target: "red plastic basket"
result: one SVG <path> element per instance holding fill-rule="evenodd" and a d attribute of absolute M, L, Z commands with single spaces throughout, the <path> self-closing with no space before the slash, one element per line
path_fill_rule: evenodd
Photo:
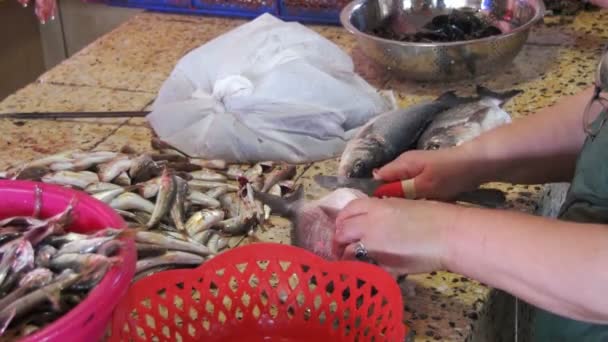
<path fill-rule="evenodd" d="M 136 253 L 133 239 L 125 239 L 125 244 L 119 255 L 124 261 L 111 269 L 102 280 L 88 295 L 81 303 L 54 322 L 21 340 L 21 342 L 46 341 L 61 341 L 80 342 L 99 341 L 103 336 L 111 319 L 113 310 L 127 290 L 135 272 Z M 0 219 L 12 216 L 25 215 L 30 215 L 34 213 L 35 189 L 37 185 L 42 191 L 41 217 L 48 218 L 65 210 L 71 200 L 75 196 L 77 200 L 74 210 L 75 220 L 67 230 L 82 233 L 89 233 L 109 227 L 122 228 L 126 226 L 124 220 L 110 207 L 81 191 L 77 191 L 54 185 L 25 181 L 14 181 L 0 180 Z"/>
<path fill-rule="evenodd" d="M 167 271 L 154 274 L 135 283 L 115 310 L 112 325 L 111 341 L 328 341 L 403 341 L 408 328 L 402 323 L 403 303 L 399 287 L 390 275 L 376 266 L 358 262 L 328 262 L 301 248 L 271 243 L 259 243 L 236 248 L 221 254 L 196 269 Z"/>

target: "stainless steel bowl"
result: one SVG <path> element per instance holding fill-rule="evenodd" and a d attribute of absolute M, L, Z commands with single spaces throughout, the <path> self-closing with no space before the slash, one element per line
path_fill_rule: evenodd
<path fill-rule="evenodd" d="M 470 79 L 495 71 L 509 64 L 521 50 L 528 37 L 531 27 L 544 16 L 545 8 L 542 0 L 354 0 L 341 11 L 341 23 L 350 32 L 354 34 L 363 53 L 378 63 L 408 79 L 428 81 L 440 81 Z M 416 32 L 436 15 L 447 14 L 454 9 L 476 11 L 487 22 L 501 29 L 502 34 L 485 38 L 466 41 L 429 43 L 416 43 L 385 39 L 366 33 L 366 31 L 383 26 L 389 26 L 396 32 Z"/>

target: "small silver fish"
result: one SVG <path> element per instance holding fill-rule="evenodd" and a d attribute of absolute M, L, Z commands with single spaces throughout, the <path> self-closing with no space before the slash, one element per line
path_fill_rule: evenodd
<path fill-rule="evenodd" d="M 134 158 L 131 166 L 128 172 L 129 176 L 137 183 L 138 183 L 144 180 L 148 180 L 158 169 L 158 168 L 155 162 L 149 154 L 143 154 L 135 158 Z"/>
<path fill-rule="evenodd" d="M 132 184 L 132 181 L 126 171 L 125 171 L 123 172 L 122 172 L 113 180 L 115 184 L 122 186 L 128 186 Z"/>
<path fill-rule="evenodd" d="M 228 179 L 236 180 L 239 178 L 244 177 L 245 173 L 245 172 L 242 168 L 237 165 L 230 165 L 226 171 L 225 173 Z"/>
<path fill-rule="evenodd" d="M 177 189 L 175 177 L 171 174 L 169 172 L 167 168 L 165 168 L 161 177 L 160 186 L 155 205 L 150 218 L 147 224 L 147 227 L 150 228 L 154 226 L 170 211 L 176 196 Z"/>
<path fill-rule="evenodd" d="M 139 186 L 138 191 L 141 196 L 145 198 L 151 198 L 157 195 L 158 192 L 160 187 L 160 182 L 161 178 L 160 177 L 156 177 L 145 182 L 138 184 Z"/>
<path fill-rule="evenodd" d="M 202 190 L 204 191 L 219 187 L 224 187 L 229 191 L 238 191 L 239 187 L 238 186 L 234 184 L 218 182 L 206 181 L 197 180 L 193 179 L 188 182 L 188 185 L 192 188 L 198 190 Z"/>
<path fill-rule="evenodd" d="M 116 236 L 108 236 L 102 237 L 92 238 L 70 242 L 61 247 L 57 252 L 53 258 L 66 254 L 79 253 L 93 253 L 102 245 L 107 242 L 116 238 Z"/>
<path fill-rule="evenodd" d="M 205 261 L 205 258 L 199 255 L 192 254 L 186 252 L 176 251 L 174 252 L 168 252 L 165 254 L 158 257 L 140 260 L 136 263 L 136 273 L 138 274 L 147 270 L 161 266 L 166 265 L 172 265 L 197 266 L 201 264 Z"/>
<path fill-rule="evenodd" d="M 204 168 L 220 170 L 225 170 L 227 165 L 226 161 L 222 160 L 204 160 L 200 159 L 190 158 L 189 163 L 194 164 Z"/>
<path fill-rule="evenodd" d="M 108 162 L 115 158 L 119 156 L 119 153 L 115 152 L 107 151 L 102 151 L 84 152 L 78 151 L 71 153 L 71 157 L 78 160 L 89 159 L 97 159 L 97 163 L 101 163 Z"/>
<path fill-rule="evenodd" d="M 173 204 L 170 210 L 170 216 L 174 223 L 176 228 L 181 231 L 185 231 L 184 219 L 186 208 L 186 201 L 188 194 L 189 189 L 186 181 L 179 177 L 174 177 L 176 190 L 175 197 Z"/>
<path fill-rule="evenodd" d="M 244 172 L 243 177 L 250 181 L 257 177 L 262 176 L 264 171 L 262 166 L 260 166 L 262 165 L 258 163 L 253 166 Z"/>
<path fill-rule="evenodd" d="M 54 163 L 61 162 L 69 162 L 72 158 L 73 153 L 79 152 L 81 150 L 69 150 L 63 152 L 32 161 L 26 163 L 26 167 L 41 167 L 48 166 Z"/>
<path fill-rule="evenodd" d="M 75 168 L 74 162 L 72 159 L 71 161 L 67 161 L 52 163 L 54 164 L 49 165 L 49 169 L 52 171 L 76 171 Z"/>
<path fill-rule="evenodd" d="M 203 169 L 201 170 L 193 171 L 189 173 L 192 177 L 192 179 L 206 181 L 224 182 L 228 178 L 224 175 L 207 169 Z"/>
<path fill-rule="evenodd" d="M 81 272 L 87 269 L 91 265 L 96 264 L 100 262 L 110 262 L 110 258 L 108 258 L 102 255 L 93 253 L 72 253 L 70 254 L 64 254 L 55 256 L 51 259 L 50 268 L 54 270 L 60 270 L 71 269 L 76 272 Z"/>
<path fill-rule="evenodd" d="M 110 161 L 104 164 L 99 164 L 99 177 L 102 182 L 111 182 L 122 173 L 126 172 L 130 169 L 132 164 L 132 160 L 127 156 L 118 156 Z"/>
<path fill-rule="evenodd" d="M 222 186 L 208 190 L 205 194 L 208 196 L 212 198 L 217 199 L 228 192 L 228 190 L 226 187 Z"/>
<path fill-rule="evenodd" d="M 217 223 L 216 227 L 221 230 L 222 233 L 228 235 L 240 235 L 248 233 L 255 225 L 257 222 L 254 214 L 250 213 L 246 214 L 242 214 L 238 216 L 227 219 Z"/>
<path fill-rule="evenodd" d="M 129 192 L 127 192 L 120 195 L 110 202 L 110 206 L 115 209 L 124 210 L 136 210 L 143 211 L 149 213 L 153 213 L 155 206 L 155 204 L 147 200 L 136 194 Z"/>
<path fill-rule="evenodd" d="M 72 186 L 80 189 L 84 189 L 91 184 L 98 182 L 99 178 L 97 174 L 92 172 L 86 171 L 75 172 L 71 171 L 60 171 L 52 173 L 43 176 L 41 180 L 46 183 L 62 185 L 67 186 Z"/>
<path fill-rule="evenodd" d="M 138 231 L 135 236 L 136 242 L 141 243 L 155 244 L 161 247 L 163 247 L 171 250 L 180 251 L 191 253 L 203 256 L 207 256 L 211 253 L 207 247 L 179 240 L 165 236 L 161 234 L 145 231 Z"/>
<path fill-rule="evenodd" d="M 28 294 L 19 298 L 0 311 L 0 326 L 7 327 L 12 319 L 17 319 L 34 310 L 37 306 L 46 301 L 57 302 L 59 301 L 60 292 L 75 283 L 80 279 L 81 275 L 70 272 L 65 272 L 58 276 L 55 281 Z"/>
<path fill-rule="evenodd" d="M 123 188 L 119 185 L 118 185 L 111 183 L 101 182 L 99 182 L 91 184 L 84 189 L 84 191 L 90 194 L 94 194 L 107 191 L 110 190 L 122 189 Z"/>
<path fill-rule="evenodd" d="M 7 294 L 0 299 L 0 308 L 4 308 L 11 304 L 18 299 L 24 296 L 28 292 L 34 289 L 45 286 L 52 282 L 54 276 L 53 272 L 46 268 L 36 268 L 26 274 L 21 278 L 17 287 L 11 292 Z"/>
<path fill-rule="evenodd" d="M 261 190 L 263 192 L 267 192 L 276 184 L 282 181 L 293 178 L 296 173 L 296 166 L 292 165 L 284 164 L 282 166 L 274 170 L 267 176 L 263 186 Z"/>
<path fill-rule="evenodd" d="M 117 197 L 122 194 L 126 192 L 125 188 L 119 187 L 119 188 L 111 190 L 107 190 L 105 191 L 92 194 L 92 197 L 96 198 L 96 199 L 105 203 L 109 204 Z"/>
<path fill-rule="evenodd" d="M 189 236 L 193 236 L 202 231 L 208 229 L 212 227 L 216 224 L 223 220 L 225 215 L 223 210 L 213 209 L 215 210 L 205 210 L 199 211 L 193 214 L 188 220 L 185 225 L 185 229 L 187 230 Z"/>
<path fill-rule="evenodd" d="M 220 207 L 220 202 L 215 198 L 199 191 L 194 190 L 189 192 L 188 199 L 191 203 L 202 206 L 206 208 L 216 208 Z"/>

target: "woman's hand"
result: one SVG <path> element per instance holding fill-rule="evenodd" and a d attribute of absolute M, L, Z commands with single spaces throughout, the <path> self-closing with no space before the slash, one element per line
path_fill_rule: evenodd
<path fill-rule="evenodd" d="M 57 5 L 56 0 L 35 0 L 35 12 L 36 16 L 43 24 L 52 19 L 53 19 L 56 12 Z M 25 7 L 30 4 L 30 0 L 16 0 Z"/>
<path fill-rule="evenodd" d="M 336 222 L 337 228 L 335 238 L 337 249 L 337 255 L 343 259 L 354 259 L 356 245 L 360 240 L 368 252 L 368 256 L 389 272 L 396 275 L 405 274 L 425 273 L 444 268 L 443 258 L 444 252 L 444 233 L 456 219 L 462 208 L 453 205 L 430 201 L 418 201 L 398 199 L 358 199 L 351 202 L 339 213 Z"/>
<path fill-rule="evenodd" d="M 450 200 L 463 192 L 474 190 L 481 184 L 480 177 L 476 177 L 476 169 L 481 168 L 464 147 L 457 147 L 441 150 L 426 151 L 422 150 L 412 150 L 406 152 L 374 173 L 374 177 L 388 182 L 400 180 L 413 179 L 416 194 L 416 198 L 420 198 L 444 200 Z"/>

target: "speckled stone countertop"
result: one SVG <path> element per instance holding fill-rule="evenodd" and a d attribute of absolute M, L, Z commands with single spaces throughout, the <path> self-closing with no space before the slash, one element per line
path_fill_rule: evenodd
<path fill-rule="evenodd" d="M 179 58 L 192 49 L 245 22 L 240 20 L 142 13 L 96 41 L 69 59 L 44 74 L 36 81 L 0 102 L 0 112 L 138 110 L 148 109 L 160 86 Z M 506 108 L 515 118 L 523 117 L 553 103 L 561 96 L 575 93 L 590 85 L 601 47 L 608 39 L 608 11 L 583 13 L 569 21 L 556 23 L 547 18 L 545 24 L 534 29 L 528 42 L 513 64 L 502 72 L 479 81 L 490 88 L 502 90 L 516 87 L 526 92 L 510 102 Z M 513 339 L 515 307 L 513 297 L 456 274 L 439 272 L 409 277 L 403 285 L 406 323 L 416 332 L 415 341 L 465 341 L 497 341 Z M 0 141 L 0 169 L 48 154 L 74 148 L 97 150 L 117 149 L 128 143 L 136 149 L 148 149 L 151 133 L 143 119 L 82 119 L 75 121 L 42 121 L 0 120 L 0 128 L 3 137 Z M 395 90 L 400 105 L 405 106 L 436 96 L 446 90 L 455 89 L 464 94 L 473 92 L 474 84 L 470 82 L 435 85 L 406 82 L 395 77 L 363 58 L 352 37 L 339 27 L 312 26 L 314 30 L 336 43 L 352 55 L 358 72 L 375 87 Z M 520 186 L 505 184 L 490 184 L 509 192 L 509 210 L 535 212 L 540 186 Z M 309 197 L 320 196 L 324 192 L 309 180 L 317 173 L 335 174 L 336 161 L 315 164 L 302 178 Z M 285 242 L 288 238 L 287 229 L 264 233 L 261 239 Z"/>

